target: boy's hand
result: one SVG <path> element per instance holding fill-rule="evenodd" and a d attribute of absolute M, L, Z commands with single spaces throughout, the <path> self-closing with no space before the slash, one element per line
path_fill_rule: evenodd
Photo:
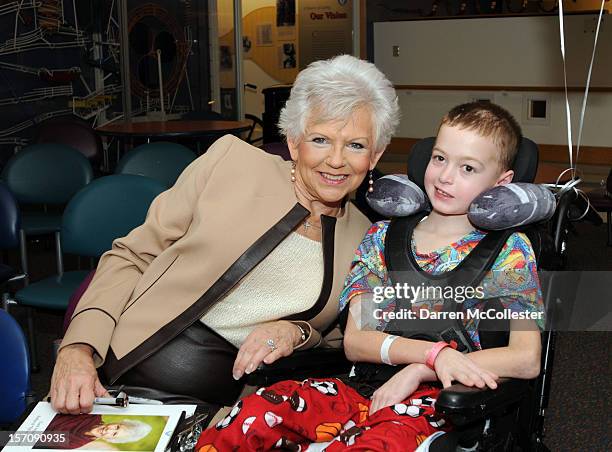
<path fill-rule="evenodd" d="M 492 389 L 496 389 L 498 376 L 491 372 L 480 367 L 465 355 L 449 347 L 441 350 L 436 359 L 434 365 L 437 376 L 445 388 L 451 386 L 452 381 L 456 381 L 466 386 L 475 386 L 479 388 L 483 388 L 487 386 Z"/>
<path fill-rule="evenodd" d="M 427 374 L 433 375 L 433 372 L 426 365 L 414 363 L 407 366 L 396 374 L 375 391 L 372 397 L 369 413 L 371 415 L 382 408 L 399 403 L 408 398 L 418 387 L 422 381 L 430 380 L 433 378 L 427 378 Z"/>

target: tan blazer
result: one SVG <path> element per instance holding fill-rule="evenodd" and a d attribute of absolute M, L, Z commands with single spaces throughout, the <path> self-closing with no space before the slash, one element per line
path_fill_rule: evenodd
<path fill-rule="evenodd" d="M 92 283 L 79 302 L 61 346 L 78 343 L 90 344 L 95 350 L 94 359 L 98 367 L 108 358 L 105 371 L 111 383 L 132 367 L 162 347 L 203 315 L 213 303 L 225 294 L 308 216 L 309 212 L 297 202 L 290 178 L 290 164 L 228 134 L 215 142 L 207 152 L 186 168 L 172 188 L 159 195 L 151 205 L 144 223 L 122 238 L 115 240 L 111 249 L 102 256 Z M 339 218 L 322 217 L 322 240 L 325 276 L 319 300 L 310 308 L 287 320 L 307 320 L 314 329 L 305 348 L 316 345 L 337 315 L 338 299 L 355 250 L 369 226 L 369 220 L 348 202 Z"/>

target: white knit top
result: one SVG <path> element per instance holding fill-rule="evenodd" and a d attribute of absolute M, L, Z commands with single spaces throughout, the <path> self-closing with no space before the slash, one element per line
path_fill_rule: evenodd
<path fill-rule="evenodd" d="M 200 320 L 238 348 L 254 328 L 262 322 L 275 321 L 283 317 L 306 310 L 313 306 L 319 297 L 323 281 L 323 256 L 321 243 L 293 232 L 282 242 L 232 289 L 225 297 L 219 300 Z"/>

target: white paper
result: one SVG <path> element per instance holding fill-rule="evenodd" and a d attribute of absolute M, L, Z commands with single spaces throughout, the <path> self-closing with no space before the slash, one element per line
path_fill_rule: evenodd
<path fill-rule="evenodd" d="M 66 421 L 71 424 L 82 422 L 82 427 L 75 426 L 73 430 L 81 433 L 68 434 L 67 440 L 72 444 L 72 448 L 59 448 L 46 445 L 23 445 L 7 446 L 2 450 L 10 452 L 40 450 L 41 451 L 60 450 L 69 451 L 77 449 L 98 450 L 131 450 L 163 452 L 166 447 L 179 420 L 181 413 L 185 411 L 187 417 L 192 416 L 196 408 L 196 405 L 151 405 L 133 404 L 126 408 L 99 405 L 95 405 L 91 413 L 77 416 L 57 414 L 51 407 L 51 403 L 40 402 L 18 429 L 17 434 L 27 435 L 31 439 L 39 435 L 48 435 L 57 430 L 47 428 L 54 420 L 54 425 L 65 425 Z M 138 440 L 126 442 L 128 438 L 138 438 Z M 88 427 L 94 423 L 98 425 L 92 428 Z"/>

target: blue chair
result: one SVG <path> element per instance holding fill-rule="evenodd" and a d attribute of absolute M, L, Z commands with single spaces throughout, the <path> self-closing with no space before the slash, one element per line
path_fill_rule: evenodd
<path fill-rule="evenodd" d="M 0 183 L 0 250 L 5 250 L 16 249 L 19 245 L 19 232 L 21 228 L 21 221 L 20 214 L 17 202 L 13 195 L 5 184 Z M 2 309 L 8 312 L 9 298 L 9 294 L 5 289 L 8 284 L 16 281 L 25 280 L 26 275 L 21 273 L 11 266 L 4 263 L 0 262 L 0 290 L 2 301 Z"/>
<path fill-rule="evenodd" d="M 21 222 L 19 210 L 16 200 L 6 185 L 0 182 L 0 250 L 16 249 L 19 245 L 19 231 L 21 227 Z M 12 267 L 0 262 L 0 287 L 12 279 L 17 273 Z"/>
<path fill-rule="evenodd" d="M 93 171 L 90 163 L 80 152 L 68 146 L 60 144 L 48 143 L 29 146 L 12 157 L 7 163 L 0 176 L 14 195 L 22 208 L 22 221 L 20 233 L 22 269 L 27 274 L 28 270 L 26 243 L 26 237 L 49 234 L 55 234 L 57 270 L 60 275 L 63 271 L 60 236 L 61 220 L 61 213 L 51 213 L 44 211 L 24 211 L 23 205 L 46 205 L 65 206 L 75 193 L 93 179 Z"/>
<path fill-rule="evenodd" d="M 161 182 L 168 188 L 172 186 L 181 173 L 196 157 L 194 153 L 189 149 L 179 144 L 168 142 L 154 142 L 142 145 L 130 151 L 122 157 L 117 166 L 115 172 L 117 174 L 131 174 L 149 177 L 157 180 Z"/>
<path fill-rule="evenodd" d="M 151 201 L 160 193 L 165 190 L 165 186 L 158 181 L 146 177 L 130 175 L 112 175 L 97 179 L 79 191 L 71 200 L 64 211 L 61 228 L 61 236 L 64 252 L 97 259 L 106 251 L 110 249 L 115 239 L 126 235 L 134 228 L 143 223 Z M 66 310 L 71 296 L 88 274 L 88 270 L 70 271 L 32 283 L 15 293 L 14 300 L 17 304 L 30 307 L 57 310 Z M 33 370 L 37 367 L 33 320 L 29 325 L 30 332 L 29 336 L 32 353 Z"/>
<path fill-rule="evenodd" d="M 19 325 L 11 315 L 5 311 L 0 310 L 0 340 L 2 344 L 2 353 L 0 353 L 0 425 L 9 425 L 15 422 L 23 413 L 33 398 L 30 389 L 30 376 L 28 350 L 24 335 Z"/>

